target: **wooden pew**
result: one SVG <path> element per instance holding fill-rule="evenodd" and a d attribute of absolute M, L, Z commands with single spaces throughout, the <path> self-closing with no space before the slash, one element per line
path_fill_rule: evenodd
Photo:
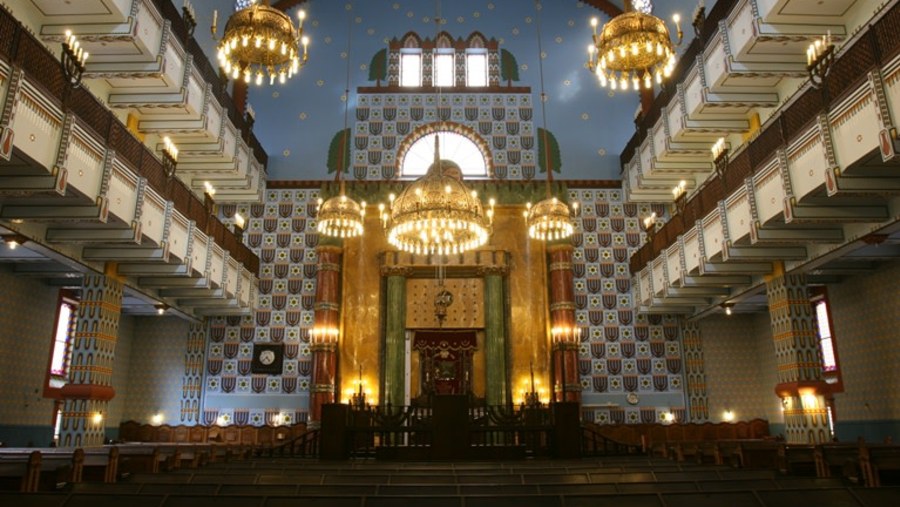
<path fill-rule="evenodd" d="M 816 453 L 814 445 L 789 444 L 781 444 L 778 448 L 778 469 L 781 473 L 789 475 L 815 475 L 817 470 L 816 461 Z"/>
<path fill-rule="evenodd" d="M 864 445 L 860 446 L 859 462 L 865 486 L 870 487 L 881 487 L 881 482 L 880 471 L 896 471 L 900 470 L 900 446 L 888 444 L 876 444 L 874 445 Z"/>
<path fill-rule="evenodd" d="M 73 482 L 73 478 L 80 478 L 84 457 L 82 449 L 34 448 L 1 448 L 0 453 L 0 477 L 4 478 L 7 485 L 20 479 L 19 490 L 25 492 L 34 492 L 40 490 L 52 490 L 63 484 Z"/>
<path fill-rule="evenodd" d="M 816 468 L 817 477 L 825 477 L 842 476 L 853 482 L 859 481 L 860 477 L 859 468 L 860 447 L 866 445 L 863 443 L 834 443 L 818 445 L 815 450 Z"/>

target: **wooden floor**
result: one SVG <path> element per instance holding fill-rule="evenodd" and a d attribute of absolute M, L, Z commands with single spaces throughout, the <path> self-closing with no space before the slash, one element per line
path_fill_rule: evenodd
<path fill-rule="evenodd" d="M 156 474 L 135 474 L 115 484 L 80 483 L 58 492 L 21 493 L 0 492 L 0 506 L 47 507 L 195 507 L 199 506 L 232 507 L 330 506 L 335 507 L 504 507 L 508 506 L 571 507 L 800 507 L 805 506 L 874 507 L 900 505 L 900 487 L 862 488 L 838 478 L 790 477 L 771 470 L 747 470 L 720 466 L 677 463 L 669 460 L 640 457 L 617 457 L 571 461 L 543 460 L 508 462 L 467 462 L 463 463 L 350 461 L 336 462 L 289 458 L 257 458 L 253 460 L 211 464 L 203 468 Z"/>

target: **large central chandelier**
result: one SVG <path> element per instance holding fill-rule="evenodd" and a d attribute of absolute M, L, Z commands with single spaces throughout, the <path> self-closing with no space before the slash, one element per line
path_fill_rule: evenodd
<path fill-rule="evenodd" d="M 679 24 L 680 18 L 677 14 L 673 17 L 677 33 L 677 42 L 673 44 L 664 21 L 652 15 L 649 1 L 637 3 L 638 8 L 622 13 L 605 24 L 599 34 L 597 28 L 599 23 L 597 17 L 590 20 L 593 31 L 592 43 L 588 47 L 588 68 L 595 73 L 601 85 L 606 87 L 608 83 L 612 89 L 629 89 L 652 88 L 654 81 L 658 84 L 670 75 L 675 66 L 675 46 L 680 45 L 683 35 Z M 626 0 L 626 11 L 630 5 Z"/>
<path fill-rule="evenodd" d="M 435 158 L 427 173 L 403 190 L 396 198 L 392 198 L 389 212 L 380 206 L 382 220 L 386 230 L 389 243 L 400 250 L 415 254 L 457 254 L 483 246 L 488 240 L 493 214 L 493 200 L 490 208 L 486 213 L 476 191 L 470 191 L 463 182 L 459 169 L 453 162 L 439 159 L 439 136 L 435 136 Z"/>
<path fill-rule="evenodd" d="M 227 21 L 223 37 L 219 42 L 217 54 L 219 62 L 225 73 L 234 79 L 242 79 L 248 83 L 255 81 L 257 85 L 262 84 L 267 76 L 269 84 L 274 84 L 276 78 L 281 83 L 292 77 L 307 60 L 308 37 L 303 36 L 303 22 L 306 13 L 302 10 L 298 12 L 299 22 L 296 30 L 291 19 L 287 14 L 266 4 L 262 5 L 254 1 L 248 6 L 235 12 Z M 212 32 L 216 32 L 217 13 L 214 13 Z"/>

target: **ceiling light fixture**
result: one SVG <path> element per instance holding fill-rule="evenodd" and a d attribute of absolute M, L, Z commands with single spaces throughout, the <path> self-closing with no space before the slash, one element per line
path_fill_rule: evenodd
<path fill-rule="evenodd" d="M 320 199 L 317 217 L 317 229 L 319 233 L 328 236 L 340 238 L 350 238 L 362 235 L 364 230 L 363 222 L 366 205 L 365 200 L 360 204 L 346 195 L 344 182 L 341 177 L 349 161 L 346 156 L 348 151 L 348 139 L 349 135 L 348 120 L 350 73 L 351 60 L 350 56 L 352 33 L 352 4 L 348 10 L 348 30 L 347 63 L 345 89 L 343 97 L 344 103 L 344 123 L 340 150 L 335 169 L 336 178 L 339 188 L 339 195 L 330 198 L 322 203 Z"/>
<path fill-rule="evenodd" d="M 478 248 L 487 243 L 491 231 L 495 200 L 490 200 L 490 208 L 486 213 L 476 191 L 468 189 L 464 182 L 461 168 L 455 162 L 440 159 L 440 135 L 435 135 L 434 161 L 424 175 L 405 188 L 397 197 L 390 195 L 390 208 L 388 212 L 380 205 L 381 217 L 390 244 L 402 251 L 423 255 L 438 255 L 457 254 Z M 438 31 L 443 20 L 440 14 L 440 0 L 437 0 L 434 20 Z M 438 84 L 438 100 L 434 103 L 441 104 L 442 87 Z M 439 267 L 439 284 L 442 284 L 442 275 Z M 439 292 L 438 298 L 444 298 Z"/>
<path fill-rule="evenodd" d="M 277 79 L 282 84 L 298 72 L 308 59 L 308 37 L 303 35 L 303 24 L 306 14 L 302 9 L 298 14 L 299 21 L 296 30 L 290 17 L 283 12 L 270 6 L 268 0 L 262 5 L 253 0 L 250 5 L 235 12 L 227 21 L 222 39 L 219 41 L 217 55 L 220 65 L 228 76 L 234 79 L 242 79 L 247 83 L 253 81 L 260 86 L 266 76 L 270 85 Z M 214 11 L 213 23 L 211 28 L 214 39 L 216 39 L 218 11 Z"/>
<path fill-rule="evenodd" d="M 539 18 L 536 24 L 539 58 L 540 92 L 543 129 L 541 129 L 546 173 L 546 198 L 532 206 L 530 202 L 526 204 L 527 209 L 524 213 L 529 237 L 543 241 L 550 241 L 564 239 L 572 235 L 574 231 L 570 210 L 567 204 L 552 195 L 552 171 L 553 173 L 551 150 L 548 135 L 546 112 L 546 103 L 547 99 L 544 87 L 542 43 Z M 540 1 L 538 0 L 535 4 L 540 11 Z M 574 207 L 577 211 L 577 202 Z"/>
<path fill-rule="evenodd" d="M 647 89 L 652 88 L 654 80 L 658 84 L 670 76 L 675 64 L 675 47 L 681 44 L 683 36 L 678 13 L 673 16 L 677 34 L 677 41 L 673 44 L 665 22 L 651 14 L 652 6 L 649 0 L 625 0 L 625 12 L 606 23 L 598 33 L 598 18 L 591 19 L 593 30 L 592 42 L 588 47 L 588 67 L 597 77 L 602 86 L 625 90 L 632 88 L 638 91 L 642 86 Z"/>

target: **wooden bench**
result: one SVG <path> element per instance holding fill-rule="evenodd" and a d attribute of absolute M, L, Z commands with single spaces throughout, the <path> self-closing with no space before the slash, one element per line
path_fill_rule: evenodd
<path fill-rule="evenodd" d="M 859 463 L 864 482 L 867 487 L 881 487 L 881 482 L 880 471 L 896 471 L 900 470 L 900 446 L 887 444 L 880 444 L 878 445 L 864 445 L 860 447 Z"/>
<path fill-rule="evenodd" d="M 852 482 L 858 482 L 860 478 L 859 467 L 860 446 L 865 444 L 855 443 L 834 443 L 819 445 L 815 447 L 816 471 L 818 477 L 824 477 L 841 476 L 846 478 Z"/>
<path fill-rule="evenodd" d="M 7 486 L 19 482 L 19 491 L 26 492 L 35 492 L 41 489 L 46 490 L 52 490 L 65 483 L 73 482 L 73 478 L 80 479 L 84 456 L 82 449 L 28 448 L 1 448 L 0 453 L 0 475 Z"/>

